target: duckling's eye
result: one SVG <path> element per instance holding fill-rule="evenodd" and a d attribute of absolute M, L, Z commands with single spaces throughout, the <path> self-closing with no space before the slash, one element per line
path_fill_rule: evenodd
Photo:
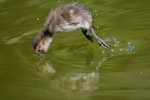
<path fill-rule="evenodd" d="M 41 52 L 41 50 L 36 50 L 39 52 Z"/>

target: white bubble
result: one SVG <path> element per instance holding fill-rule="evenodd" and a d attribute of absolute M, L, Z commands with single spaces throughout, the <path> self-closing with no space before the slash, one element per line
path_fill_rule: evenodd
<path fill-rule="evenodd" d="M 58 3 L 62 3 L 60 2 L 62 1 L 58 0 Z"/>
<path fill-rule="evenodd" d="M 141 76 L 143 73 L 144 72 L 140 72 Z"/>
<path fill-rule="evenodd" d="M 97 12 L 97 10 L 94 10 L 94 12 Z"/>
<path fill-rule="evenodd" d="M 99 26 L 97 26 L 97 29 L 99 29 Z"/>
<path fill-rule="evenodd" d="M 112 52 L 114 52 L 114 49 L 111 49 Z"/>
<path fill-rule="evenodd" d="M 105 51 L 102 51 L 103 54 L 105 54 Z"/>
<path fill-rule="evenodd" d="M 122 47 L 121 49 L 120 47 L 120 51 L 123 51 Z"/>
<path fill-rule="evenodd" d="M 120 41 L 117 41 L 117 43 L 120 43 Z"/>
<path fill-rule="evenodd" d="M 131 44 L 131 42 L 128 42 L 128 44 Z"/>
<path fill-rule="evenodd" d="M 36 19 L 39 20 L 39 18 Z"/>

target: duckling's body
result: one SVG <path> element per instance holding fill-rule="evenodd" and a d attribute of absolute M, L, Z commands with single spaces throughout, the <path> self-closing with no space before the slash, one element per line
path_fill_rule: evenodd
<path fill-rule="evenodd" d="M 35 52 L 40 54 L 41 55 L 45 54 L 47 52 L 53 37 L 56 33 L 64 31 L 69 31 L 74 30 L 80 28 L 82 29 L 82 33 L 86 36 L 86 38 L 92 42 L 93 40 L 93 39 L 89 33 L 88 34 L 87 30 L 91 30 L 92 33 L 96 40 L 103 46 L 107 48 L 111 48 L 103 41 L 97 36 L 94 30 L 92 23 L 92 15 L 88 8 L 84 5 L 79 3 L 72 3 L 70 4 L 64 5 L 57 8 L 51 11 L 49 16 L 45 24 L 46 29 L 38 34 L 33 41 L 33 48 Z"/>
<path fill-rule="evenodd" d="M 73 30 L 78 28 L 82 28 L 89 29 L 91 27 L 92 23 L 92 17 L 91 13 L 88 8 L 81 4 L 77 3 L 71 3 L 73 4 L 69 4 L 62 6 L 59 7 L 54 10 L 52 10 L 47 20 L 45 25 L 47 29 L 48 29 L 52 32 L 54 33 L 62 31 L 68 31 Z"/>

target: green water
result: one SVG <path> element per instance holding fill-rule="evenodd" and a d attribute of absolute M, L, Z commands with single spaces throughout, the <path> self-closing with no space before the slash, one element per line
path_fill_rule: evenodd
<path fill-rule="evenodd" d="M 65 33 L 61 33 L 56 35 L 46 56 L 46 60 L 41 60 L 38 55 L 33 52 L 31 48 L 31 43 L 32 39 L 40 30 L 44 29 L 44 24 L 50 10 L 51 9 L 59 5 L 70 2 L 69 0 L 31 0 L 0 0 L 0 100 L 149 100 L 150 98 L 150 22 L 150 1 L 146 0 L 83 0 L 79 1 L 90 7 L 95 21 L 93 23 L 99 36 L 101 36 L 108 44 L 112 46 L 112 50 L 106 50 L 98 45 L 96 42 L 91 43 L 82 35 L 81 30 Z"/>

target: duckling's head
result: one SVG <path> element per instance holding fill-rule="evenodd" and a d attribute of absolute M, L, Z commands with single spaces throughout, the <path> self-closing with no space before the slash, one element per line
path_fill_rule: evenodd
<path fill-rule="evenodd" d="M 44 32 L 40 32 L 33 40 L 32 45 L 33 50 L 37 53 L 43 58 L 44 58 L 46 52 L 47 52 L 52 41 L 52 37 L 48 35 L 44 34 Z"/>

